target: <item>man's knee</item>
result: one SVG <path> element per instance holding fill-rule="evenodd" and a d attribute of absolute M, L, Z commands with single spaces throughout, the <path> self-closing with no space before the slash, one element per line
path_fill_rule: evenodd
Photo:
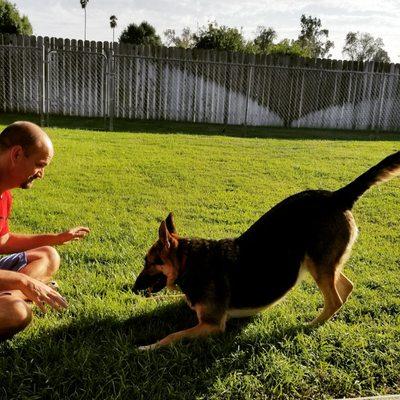
<path fill-rule="evenodd" d="M 60 264 L 60 257 L 56 249 L 50 246 L 45 246 L 41 248 L 43 256 L 43 257 L 46 261 L 48 274 L 51 276 L 52 275 L 56 272 L 58 271 Z"/>
<path fill-rule="evenodd" d="M 49 246 L 43 246 L 38 248 L 37 248 L 26 251 L 27 259 L 27 264 L 20 272 L 27 274 L 41 280 L 47 280 L 58 271 L 60 264 L 60 257 L 57 251 L 53 247 Z"/>
<path fill-rule="evenodd" d="M 18 299 L 13 302 L 10 315 L 12 316 L 12 321 L 14 326 L 20 330 L 24 329 L 27 325 L 28 326 L 32 319 L 32 312 L 30 308 L 26 303 L 24 300 Z"/>
<path fill-rule="evenodd" d="M 0 337 L 5 339 L 11 337 L 22 330 L 28 326 L 32 319 L 32 312 L 29 306 L 25 302 L 24 300 L 20 299 L 7 298 L 0 303 L 1 313 L 3 317 L 0 320 Z"/>

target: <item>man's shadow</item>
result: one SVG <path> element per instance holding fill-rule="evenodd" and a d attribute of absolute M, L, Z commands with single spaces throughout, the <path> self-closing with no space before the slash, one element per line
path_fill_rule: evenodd
<path fill-rule="evenodd" d="M 69 325 L 41 332 L 32 338 L 28 338 L 19 348 L 15 348 L 11 342 L 0 346 L 0 354 L 5 362 L 3 391 L 11 399 L 17 381 L 22 380 L 19 385 L 20 394 L 28 396 L 34 393 L 45 399 L 49 388 L 61 398 L 73 399 L 76 393 L 81 393 L 81 398 L 89 398 L 101 388 L 102 392 L 101 398 L 111 398 L 116 391 L 124 398 L 164 399 L 170 397 L 172 389 L 178 398 L 194 398 L 198 396 L 207 396 L 217 379 L 222 379 L 231 372 L 228 368 L 221 368 L 220 362 L 234 354 L 236 362 L 245 368 L 253 351 L 265 351 L 265 347 L 256 337 L 246 335 L 238 340 L 240 333 L 254 318 L 229 320 L 225 333 L 204 339 L 185 341 L 176 345 L 151 351 L 141 351 L 136 348 L 141 345 L 151 344 L 171 333 L 194 326 L 197 322 L 196 314 L 182 301 L 169 303 L 161 302 L 149 312 L 144 312 L 127 319 L 121 319 L 118 315 L 101 318 L 97 315 L 78 315 Z M 292 326 L 287 329 L 272 329 L 264 339 L 271 345 L 281 342 L 283 338 L 295 337 L 301 327 Z M 30 374 L 26 376 L 26 362 L 32 363 Z M 238 346 L 242 349 L 251 348 L 251 352 L 242 351 L 237 354 Z"/>

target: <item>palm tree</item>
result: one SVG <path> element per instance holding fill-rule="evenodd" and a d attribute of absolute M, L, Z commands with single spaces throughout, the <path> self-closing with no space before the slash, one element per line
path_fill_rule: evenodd
<path fill-rule="evenodd" d="M 84 22 L 84 40 L 86 40 L 86 10 L 87 2 L 88 4 L 89 0 L 80 0 L 80 3 L 82 7 L 84 10 L 85 19 Z"/>
<path fill-rule="evenodd" d="M 117 17 L 115 15 L 111 15 L 113 16 L 110 16 L 110 27 L 112 28 L 113 34 L 113 38 L 112 43 L 114 43 L 114 32 L 115 28 L 117 25 Z"/>

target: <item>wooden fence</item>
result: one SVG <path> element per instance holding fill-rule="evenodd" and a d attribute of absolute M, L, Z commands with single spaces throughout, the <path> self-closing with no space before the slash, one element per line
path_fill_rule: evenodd
<path fill-rule="evenodd" d="M 158 119 L 228 124 L 265 125 L 296 127 L 400 130 L 400 64 L 367 63 L 320 59 L 306 59 L 286 56 L 254 55 L 219 51 L 187 50 L 172 48 L 128 45 L 30 36 L 0 35 L 0 110 L 46 114 L 118 117 L 137 119 Z"/>

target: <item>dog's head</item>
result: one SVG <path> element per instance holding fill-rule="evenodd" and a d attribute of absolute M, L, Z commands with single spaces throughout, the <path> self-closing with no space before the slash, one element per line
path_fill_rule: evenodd
<path fill-rule="evenodd" d="M 162 220 L 159 230 L 159 238 L 150 248 L 145 257 L 143 269 L 137 278 L 133 289 L 135 293 L 145 290 L 149 293 L 154 293 L 159 291 L 166 286 L 172 287 L 177 276 L 176 257 L 176 250 L 178 246 L 178 237 L 176 231 L 172 213 L 170 213 L 164 222 Z"/>

